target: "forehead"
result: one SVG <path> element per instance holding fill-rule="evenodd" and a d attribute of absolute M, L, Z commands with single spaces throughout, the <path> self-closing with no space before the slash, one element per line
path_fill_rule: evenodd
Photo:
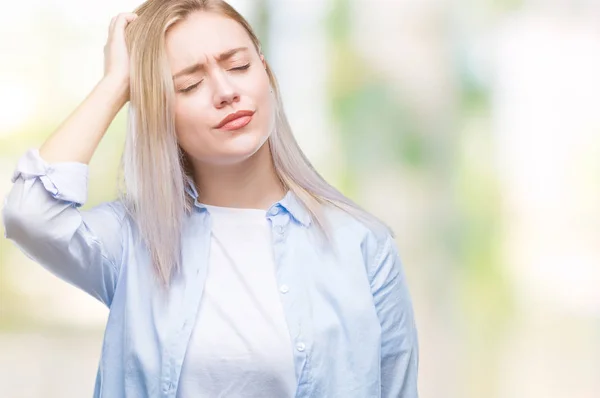
<path fill-rule="evenodd" d="M 245 46 L 252 48 L 253 44 L 247 32 L 238 22 L 227 17 L 212 12 L 194 12 L 184 20 L 180 21 L 170 28 L 165 39 L 167 54 L 171 69 L 186 67 L 195 62 L 203 62 L 231 49 Z"/>

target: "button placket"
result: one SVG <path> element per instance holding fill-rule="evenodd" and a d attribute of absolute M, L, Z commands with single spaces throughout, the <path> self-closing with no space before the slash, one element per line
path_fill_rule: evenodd
<path fill-rule="evenodd" d="M 276 276 L 288 327 L 291 339 L 291 343 L 296 357 L 305 363 L 309 348 L 305 339 L 306 338 L 301 323 L 302 318 L 298 318 L 297 310 L 298 302 L 298 292 L 293 268 L 290 268 L 289 259 L 286 254 L 285 241 L 288 237 L 290 229 L 294 228 L 292 220 L 287 212 L 279 208 L 273 208 L 269 213 L 270 218 L 272 225 L 272 233 L 274 249 L 274 253 L 277 269 Z"/>
<path fill-rule="evenodd" d="M 275 244 L 281 243 L 285 240 L 286 236 L 286 230 L 289 225 L 290 219 L 288 214 L 282 212 L 279 208 L 272 209 L 272 213 L 277 215 L 271 216 L 271 221 L 274 241 L 272 242 Z"/>

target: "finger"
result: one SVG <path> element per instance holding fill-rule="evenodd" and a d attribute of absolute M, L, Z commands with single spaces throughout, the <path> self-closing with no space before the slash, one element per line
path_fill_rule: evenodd
<path fill-rule="evenodd" d="M 127 25 L 132 21 L 136 19 L 137 17 L 138 16 L 134 13 L 123 13 L 118 16 L 114 26 L 114 32 L 117 32 L 122 33 Z"/>
<path fill-rule="evenodd" d="M 129 22 L 131 22 L 137 18 L 138 16 L 138 15 L 134 13 L 131 13 L 126 16 L 126 20 Z"/>
<path fill-rule="evenodd" d="M 126 13 L 120 14 L 119 15 L 115 24 L 115 29 L 124 28 L 130 22 L 137 18 L 137 14 L 130 12 Z"/>
<path fill-rule="evenodd" d="M 116 29 L 123 29 L 125 25 L 137 18 L 137 14 L 133 13 L 120 13 L 112 18 L 109 27 L 109 36 L 114 35 Z"/>
<path fill-rule="evenodd" d="M 109 37 L 111 36 L 114 28 L 115 22 L 117 18 L 116 16 L 112 18 L 109 25 L 108 32 Z"/>

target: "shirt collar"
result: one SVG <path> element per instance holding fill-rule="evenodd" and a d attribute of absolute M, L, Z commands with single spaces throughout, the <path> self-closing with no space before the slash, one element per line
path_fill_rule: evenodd
<path fill-rule="evenodd" d="M 269 213 L 273 211 L 277 206 L 284 208 L 295 220 L 301 224 L 306 227 L 310 226 L 312 218 L 311 218 L 310 214 L 294 192 L 289 189 L 285 196 L 281 200 L 277 202 L 269 209 Z"/>
<path fill-rule="evenodd" d="M 270 216 L 274 215 L 278 213 L 278 208 L 284 209 L 287 212 L 299 223 L 306 227 L 310 226 L 312 219 L 310 214 L 294 192 L 291 189 L 286 194 L 282 199 L 275 203 L 267 210 L 267 214 Z M 206 210 L 206 207 L 198 201 L 198 192 L 192 180 L 188 177 L 186 180 L 186 187 L 184 191 L 194 199 L 194 205 L 199 208 Z"/>

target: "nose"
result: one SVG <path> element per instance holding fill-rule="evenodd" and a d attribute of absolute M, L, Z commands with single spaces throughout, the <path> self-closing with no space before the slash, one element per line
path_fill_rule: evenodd
<path fill-rule="evenodd" d="M 214 81 L 214 99 L 213 97 L 214 106 L 219 109 L 231 104 L 239 101 L 240 97 L 238 90 L 235 87 L 230 81 L 226 73 L 220 71 L 217 73 L 215 73 L 213 81 Z"/>

